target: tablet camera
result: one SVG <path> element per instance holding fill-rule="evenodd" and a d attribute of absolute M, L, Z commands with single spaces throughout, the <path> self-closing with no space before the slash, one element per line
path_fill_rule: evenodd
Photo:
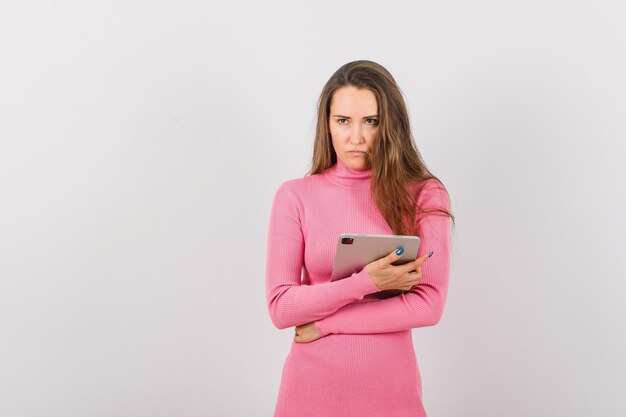
<path fill-rule="evenodd" d="M 353 243 L 353 238 L 349 237 L 344 237 L 343 239 L 342 237 L 341 243 L 344 244 L 348 245 Z"/>

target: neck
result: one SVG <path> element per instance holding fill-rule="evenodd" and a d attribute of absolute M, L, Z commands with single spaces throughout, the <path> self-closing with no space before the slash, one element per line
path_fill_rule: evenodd
<path fill-rule="evenodd" d="M 350 168 L 338 159 L 337 160 L 336 164 L 327 169 L 324 173 L 331 182 L 344 186 L 354 188 L 362 188 L 369 187 L 371 183 L 371 168 L 361 169 Z"/>

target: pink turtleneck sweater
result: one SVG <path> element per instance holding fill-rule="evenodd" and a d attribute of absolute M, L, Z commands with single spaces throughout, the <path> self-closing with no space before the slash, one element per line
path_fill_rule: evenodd
<path fill-rule="evenodd" d="M 439 215 L 423 215 L 419 218 L 421 243 L 418 256 L 433 251 L 434 255 L 422 264 L 422 280 L 411 292 L 386 299 L 366 298 L 378 289 L 365 269 L 343 280 L 330 282 L 337 238 L 342 233 L 394 234 L 373 202 L 371 192 L 371 170 L 351 170 L 339 161 L 323 173 L 286 181 L 277 190 L 274 196 L 269 222 L 266 257 L 266 300 L 272 322 L 281 329 L 314 321 L 322 338 L 310 343 L 293 343 L 285 363 L 274 417 L 425 416 L 421 400 L 421 382 L 412 344 L 410 329 L 438 324 L 443 312 L 448 287 L 450 250 L 449 217 Z M 443 186 L 435 180 L 429 180 L 420 193 L 418 204 L 425 209 L 438 208 L 449 209 L 449 200 Z"/>

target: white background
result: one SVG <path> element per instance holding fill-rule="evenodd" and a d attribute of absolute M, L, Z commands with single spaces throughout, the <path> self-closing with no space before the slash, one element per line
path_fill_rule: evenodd
<path fill-rule="evenodd" d="M 316 101 L 324 83 L 340 65 L 359 58 L 377 61 L 393 74 L 407 98 L 415 140 L 429 167 L 448 187 L 457 221 L 453 237 L 452 271 L 446 312 L 438 326 L 413 330 L 428 417 L 625 416 L 624 389 L 626 241 L 626 144 L 626 7 L 619 1 L 352 1 L 281 2 L 131 1 L 13 1 L 0 5 L 0 415 L 14 417 L 271 416 L 293 329 L 275 330 L 266 310 L 264 280 L 266 231 L 271 199 L 280 182 L 303 176 L 310 164 Z"/>

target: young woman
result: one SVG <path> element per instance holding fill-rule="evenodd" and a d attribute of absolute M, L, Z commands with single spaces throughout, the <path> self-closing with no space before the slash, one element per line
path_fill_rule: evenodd
<path fill-rule="evenodd" d="M 277 328 L 295 327 L 295 336 L 284 364 L 274 417 L 409 417 L 426 416 L 422 403 L 421 380 L 413 345 L 411 329 L 438 324 L 442 315 L 448 290 L 451 215 L 447 191 L 425 165 L 412 138 L 406 106 L 394 78 L 384 67 L 372 61 L 354 61 L 344 65 L 335 72 L 323 88 L 318 105 L 318 116 L 312 167 L 307 176 L 286 181 L 278 188 L 274 196 L 269 222 L 266 258 L 266 297 L 271 320 Z M 404 265 L 390 265 L 400 256 L 395 252 L 369 264 L 349 278 L 330 282 L 337 239 L 341 233 L 416 235 L 422 238 L 417 260 Z M 406 293 L 383 299 L 367 295 L 389 289 L 403 289 Z"/>

